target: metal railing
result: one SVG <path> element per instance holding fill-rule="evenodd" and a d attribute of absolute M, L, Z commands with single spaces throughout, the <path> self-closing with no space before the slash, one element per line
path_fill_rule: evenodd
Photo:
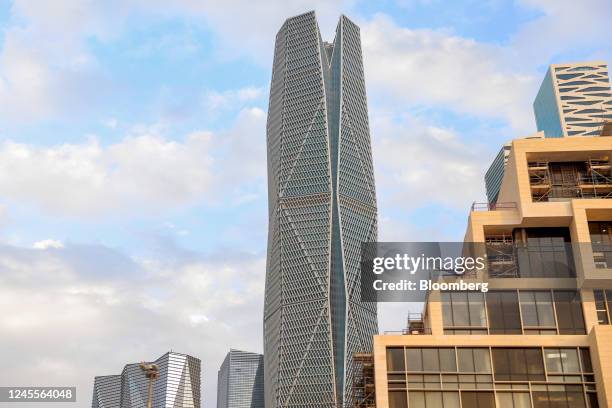
<path fill-rule="evenodd" d="M 409 330 L 411 329 L 405 328 L 407 329 L 400 330 L 384 331 L 383 335 L 431 335 L 431 328 L 424 328 Z"/>
<path fill-rule="evenodd" d="M 471 212 L 478 211 L 486 211 L 507 210 L 513 210 L 517 208 L 516 202 L 501 202 L 493 203 L 473 202 L 471 206 Z"/>

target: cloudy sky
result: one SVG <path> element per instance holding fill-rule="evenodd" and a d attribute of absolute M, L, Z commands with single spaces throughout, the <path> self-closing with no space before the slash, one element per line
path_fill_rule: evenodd
<path fill-rule="evenodd" d="M 504 141 L 535 132 L 531 104 L 548 63 L 598 59 L 612 61 L 609 27 L 612 16 L 610 0 L 428 0 L 366 1 L 129 0 L 0 0 L 0 311 L 0 385 L 77 385 L 79 408 L 90 405 L 93 375 L 119 373 L 125 363 L 155 358 L 170 349 L 202 358 L 204 407 L 215 405 L 216 372 L 229 347 L 261 351 L 261 323 L 266 241 L 265 124 L 274 35 L 286 17 L 316 8 L 324 38 L 331 40 L 339 14 L 344 13 L 361 26 L 380 217 L 380 237 L 384 240 L 461 240 L 470 202 L 484 200 L 483 172 Z M 381 308 L 381 330 L 402 329 L 406 305 Z"/>

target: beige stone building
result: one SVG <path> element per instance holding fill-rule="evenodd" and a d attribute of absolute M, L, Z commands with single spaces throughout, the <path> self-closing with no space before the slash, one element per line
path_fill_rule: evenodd
<path fill-rule="evenodd" d="M 487 267 L 483 275 L 469 278 L 488 281 L 489 292 L 430 293 L 421 319 L 414 320 L 403 333 L 378 335 L 374 340 L 373 365 L 373 384 L 364 384 L 364 395 L 375 388 L 375 397 L 361 405 L 382 408 L 503 408 L 612 407 L 612 201 L 612 178 L 610 172 L 612 137 L 584 137 L 578 138 L 543 138 L 517 139 L 512 142 L 497 202 L 471 208 L 464 241 L 482 243 L 487 255 Z"/>

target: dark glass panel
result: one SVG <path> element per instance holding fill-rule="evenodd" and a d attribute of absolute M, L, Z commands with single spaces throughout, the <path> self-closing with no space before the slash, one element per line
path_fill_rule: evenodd
<path fill-rule="evenodd" d="M 561 334 L 585 334 L 585 325 L 582 310 L 582 305 L 580 295 L 577 291 L 554 291 L 554 298 L 559 332 Z"/>
<path fill-rule="evenodd" d="M 406 348 L 406 363 L 407 371 L 423 371 L 422 359 L 421 354 L 421 349 L 417 348 Z"/>
<path fill-rule="evenodd" d="M 434 348 L 422 348 L 423 364 L 423 371 L 431 371 L 436 372 L 440 371 L 438 352 L 438 350 Z"/>
<path fill-rule="evenodd" d="M 599 408 L 598 400 L 597 398 L 597 394 L 593 393 L 588 393 L 587 395 L 588 407 L 591 408 Z"/>
<path fill-rule="evenodd" d="M 457 351 L 457 358 L 458 362 L 459 372 L 474 372 L 474 361 L 473 356 L 472 349 L 464 348 L 458 348 Z"/>
<path fill-rule="evenodd" d="M 521 334 L 521 325 L 519 308 L 518 295 L 516 291 L 488 291 L 486 297 L 490 331 L 491 334 Z"/>
<path fill-rule="evenodd" d="M 528 373 L 528 380 L 533 381 L 545 380 L 545 374 L 543 362 L 541 349 L 532 348 L 530 349 L 525 349 L 525 355 L 524 357 L 527 363 Z"/>
<path fill-rule="evenodd" d="M 404 348 L 387 348 L 387 367 L 388 371 L 405 371 L 404 356 Z"/>
<path fill-rule="evenodd" d="M 452 306 L 453 326 L 469 326 L 468 303 L 468 298 L 466 292 L 452 292 L 451 295 L 452 302 Z"/>
<path fill-rule="evenodd" d="M 473 350 L 474 366 L 475 372 L 484 373 L 491 373 L 491 365 L 490 358 L 489 349 L 485 348 L 477 348 Z"/>
<path fill-rule="evenodd" d="M 580 351 L 582 367 L 583 372 L 588 373 L 592 373 L 593 371 L 590 354 L 590 352 L 588 348 L 581 348 Z"/>
<path fill-rule="evenodd" d="M 389 408 L 408 408 L 407 397 L 406 391 L 397 391 L 393 390 L 395 391 L 389 391 Z M 422 408 L 425 408 L 424 404 Z"/>
<path fill-rule="evenodd" d="M 509 360 L 508 349 L 494 348 L 492 351 L 493 366 L 495 378 L 496 381 L 510 381 L 510 364 Z"/>
<path fill-rule="evenodd" d="M 440 366 L 440 371 L 445 372 L 456 372 L 457 370 L 456 365 L 455 348 L 439 348 Z"/>

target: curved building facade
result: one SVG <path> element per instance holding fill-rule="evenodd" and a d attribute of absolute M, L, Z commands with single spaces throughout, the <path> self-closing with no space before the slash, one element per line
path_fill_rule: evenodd
<path fill-rule="evenodd" d="M 371 351 L 373 335 L 378 332 L 376 304 L 360 302 L 360 260 L 361 242 L 377 241 L 377 209 L 359 28 L 344 15 L 339 19 L 333 44 L 322 41 L 314 11 L 287 19 L 276 36 L 267 128 L 269 211 L 268 246 L 264 319 L 265 391 L 266 407 L 342 407 L 351 405 L 353 369 L 352 357 L 355 352 Z"/>

